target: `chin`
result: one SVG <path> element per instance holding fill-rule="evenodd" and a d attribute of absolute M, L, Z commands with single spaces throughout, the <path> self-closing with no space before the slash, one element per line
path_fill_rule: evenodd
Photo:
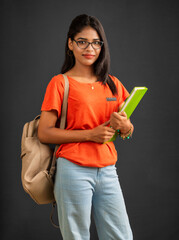
<path fill-rule="evenodd" d="M 93 65 L 96 61 L 98 59 L 93 60 L 95 59 L 92 60 L 82 61 L 82 65 L 83 64 L 87 66 Z"/>

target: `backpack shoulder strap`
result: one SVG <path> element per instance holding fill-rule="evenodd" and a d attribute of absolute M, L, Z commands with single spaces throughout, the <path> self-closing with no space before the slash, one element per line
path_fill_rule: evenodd
<path fill-rule="evenodd" d="M 69 89 L 69 83 L 68 79 L 66 75 L 62 74 L 64 78 L 65 81 L 64 94 L 62 106 L 61 116 L 60 123 L 60 127 L 61 129 L 65 129 L 66 120 L 67 112 L 68 99 Z M 55 148 L 52 161 L 52 166 L 50 170 L 50 174 L 54 175 L 53 174 L 54 170 L 55 172 L 56 156 L 56 152 L 59 147 L 59 145 L 56 145 Z M 53 202 L 52 205 L 52 210 L 50 215 L 50 219 L 52 224 L 54 227 L 59 228 L 59 226 L 54 223 L 53 218 L 54 211 L 56 204 L 56 202 Z"/>
<path fill-rule="evenodd" d="M 65 129 L 66 120 L 67 110 L 68 101 L 69 87 L 69 82 L 67 76 L 63 74 L 64 79 L 65 81 L 64 94 L 62 106 L 61 116 L 60 123 L 60 127 L 61 129 Z M 50 170 L 50 173 L 52 176 L 55 170 L 56 156 L 56 151 L 58 150 L 59 146 L 60 145 L 56 145 L 55 148 L 53 155 L 52 164 L 52 166 Z"/>

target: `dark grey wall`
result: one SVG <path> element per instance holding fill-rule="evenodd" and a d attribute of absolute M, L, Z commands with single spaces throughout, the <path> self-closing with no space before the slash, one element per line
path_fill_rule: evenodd
<path fill-rule="evenodd" d="M 20 144 L 23 124 L 31 119 L 39 113 L 46 87 L 52 76 L 59 73 L 63 61 L 65 40 L 68 27 L 72 19 L 78 14 L 85 13 L 98 17 L 104 27 L 109 43 L 111 55 L 111 73 L 120 79 L 130 92 L 134 86 L 147 86 L 149 89 L 143 100 L 131 118 L 135 126 L 135 132 L 132 140 L 124 142 L 118 139 L 115 143 L 119 154 L 119 160 L 117 164 L 120 179 L 135 240 L 174 240 L 179 239 L 179 178 L 178 132 L 177 120 L 179 116 L 178 110 L 179 48 L 179 6 L 178 1 L 123 0 L 99 1 L 93 0 L 89 1 L 31 0 L 1 0 L 0 6 L 1 30 L 1 92 L 0 96 L 1 106 L 1 196 L 1 240 L 8 240 L 14 239 L 23 240 L 38 240 L 61 239 L 58 231 L 52 227 L 48 218 L 51 209 L 50 205 L 40 206 L 36 205 L 22 189 L 20 175 L 21 171 Z M 91 233 L 93 240 L 97 240 L 94 224 L 92 224 Z"/>

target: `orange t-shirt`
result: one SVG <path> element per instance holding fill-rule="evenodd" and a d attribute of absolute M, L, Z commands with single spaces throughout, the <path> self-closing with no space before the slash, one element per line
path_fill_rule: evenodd
<path fill-rule="evenodd" d="M 105 122 L 109 120 L 111 115 L 114 111 L 118 111 L 119 105 L 130 95 L 118 79 L 113 76 L 110 76 L 116 85 L 118 92 L 117 96 L 112 95 L 112 93 L 108 85 L 104 86 L 101 82 L 89 83 L 85 83 L 79 82 L 72 78 L 68 76 L 69 84 L 68 108 L 67 113 L 67 130 L 81 130 L 92 129 Z M 113 142 L 102 144 L 94 142 L 79 142 L 75 143 L 61 144 L 58 150 L 57 149 L 56 157 L 63 157 L 75 163 L 83 166 L 96 167 L 103 167 L 115 164 L 117 160 L 117 153 Z M 47 87 L 43 103 L 41 109 L 43 111 L 57 110 L 58 114 L 58 117 L 60 117 L 61 111 L 61 106 L 63 101 L 64 87 L 64 77 L 60 74 L 53 77 L 49 83 Z"/>

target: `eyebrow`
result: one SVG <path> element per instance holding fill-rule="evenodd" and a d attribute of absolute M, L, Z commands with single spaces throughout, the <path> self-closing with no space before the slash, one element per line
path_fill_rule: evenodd
<path fill-rule="evenodd" d="M 79 40 L 86 40 L 87 41 L 89 39 L 85 38 L 79 37 L 81 38 L 76 39 Z M 96 40 L 100 41 L 100 39 L 98 37 L 97 39 L 93 39 L 93 41 L 97 41 Z"/>

